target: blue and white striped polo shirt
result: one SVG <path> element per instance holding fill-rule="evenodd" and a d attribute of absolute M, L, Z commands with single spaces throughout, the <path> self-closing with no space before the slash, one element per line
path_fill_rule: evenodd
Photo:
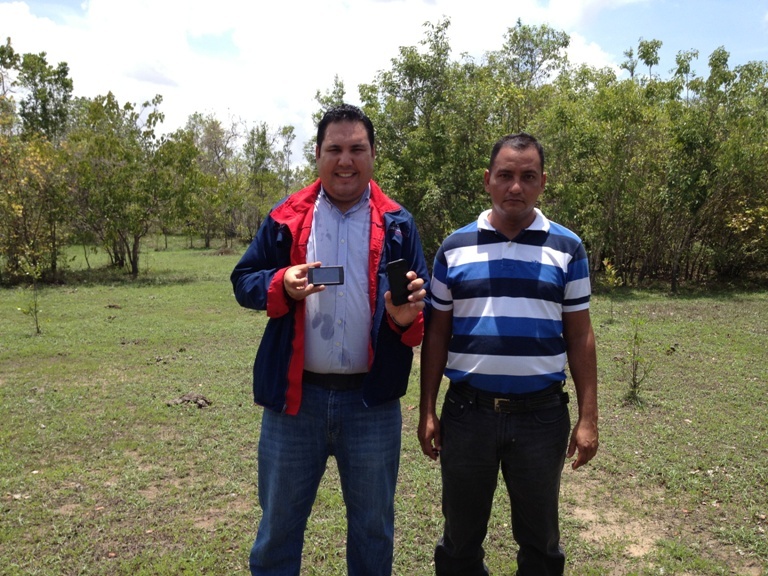
<path fill-rule="evenodd" d="M 588 309 L 591 291 L 587 255 L 580 238 L 566 228 L 550 221 L 537 208 L 534 222 L 512 241 L 495 231 L 488 221 L 490 210 L 483 212 L 476 221 L 456 231 L 445 240 L 436 255 L 431 286 L 432 304 L 438 310 L 453 311 L 453 329 L 445 374 L 451 381 L 464 381 L 482 390 L 504 393 L 521 393 L 537 391 L 565 378 L 566 354 L 561 313 Z"/>

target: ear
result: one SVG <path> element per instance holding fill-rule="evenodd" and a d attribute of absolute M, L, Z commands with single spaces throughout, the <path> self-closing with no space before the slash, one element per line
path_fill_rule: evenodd
<path fill-rule="evenodd" d="M 543 189 L 546 185 L 547 175 L 546 173 L 542 173 L 541 180 L 541 188 Z"/>
<path fill-rule="evenodd" d="M 318 162 L 320 157 L 320 150 L 319 146 L 316 145 L 315 150 L 315 156 L 316 162 Z"/>
<path fill-rule="evenodd" d="M 491 174 L 489 170 L 486 169 L 484 173 L 484 187 L 487 189 L 489 185 L 490 179 Z"/>

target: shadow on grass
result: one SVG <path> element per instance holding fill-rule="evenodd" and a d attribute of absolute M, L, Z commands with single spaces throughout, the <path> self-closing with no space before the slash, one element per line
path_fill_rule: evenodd
<path fill-rule="evenodd" d="M 697 284 L 685 284 L 680 286 L 677 293 L 672 292 L 668 283 L 656 282 L 640 286 L 622 286 L 615 288 L 609 288 L 602 282 L 600 277 L 593 281 L 593 294 L 611 298 L 615 303 L 643 300 L 656 300 L 661 297 L 682 300 L 704 299 L 721 300 L 737 300 L 742 297 L 744 293 L 765 292 L 768 288 L 768 275 L 757 275 L 734 279 L 712 280 Z"/>
<path fill-rule="evenodd" d="M 172 270 L 155 270 L 148 272 L 140 272 L 137 276 L 133 276 L 123 268 L 111 266 L 78 270 L 64 270 L 57 273 L 56 279 L 47 283 L 48 286 L 131 286 L 140 287 L 160 285 L 183 285 L 195 282 L 200 279 L 193 273 L 188 273 Z"/>

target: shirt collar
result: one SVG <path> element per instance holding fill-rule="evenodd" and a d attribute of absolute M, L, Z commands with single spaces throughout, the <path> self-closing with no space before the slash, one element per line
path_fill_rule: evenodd
<path fill-rule="evenodd" d="M 534 208 L 535 214 L 535 220 L 524 230 L 533 231 L 548 233 L 550 229 L 550 222 L 538 208 Z M 496 231 L 489 221 L 491 210 L 490 208 L 480 214 L 477 220 L 478 229 L 483 230 Z"/>
<path fill-rule="evenodd" d="M 349 215 L 368 205 L 371 193 L 371 186 L 368 184 L 363 194 L 357 203 L 348 210 L 347 210 L 345 214 Z M 331 208 L 340 212 L 338 208 L 333 203 L 321 183 L 321 185 L 318 200 L 322 199 Z"/>

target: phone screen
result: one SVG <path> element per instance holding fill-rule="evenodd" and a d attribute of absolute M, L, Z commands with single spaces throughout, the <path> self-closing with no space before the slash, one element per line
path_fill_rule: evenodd
<path fill-rule="evenodd" d="M 339 285 L 344 283 L 344 275 L 342 266 L 330 266 L 326 267 L 320 267 L 310 268 L 308 271 L 308 283 L 315 285 Z"/>

